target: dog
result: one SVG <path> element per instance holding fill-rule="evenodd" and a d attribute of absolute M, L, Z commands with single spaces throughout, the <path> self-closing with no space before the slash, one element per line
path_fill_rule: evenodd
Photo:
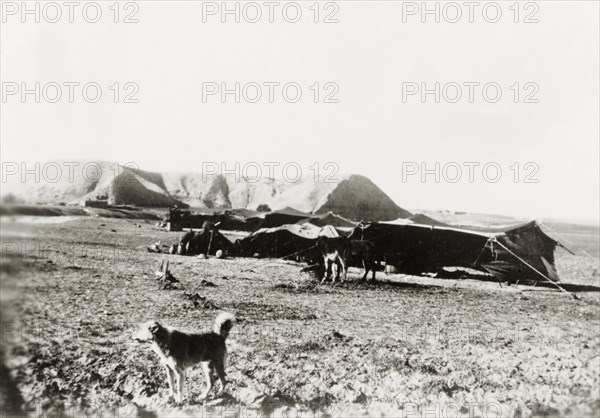
<path fill-rule="evenodd" d="M 199 363 L 203 364 L 204 374 L 208 385 L 202 396 L 202 400 L 207 398 L 214 385 L 212 372 L 216 371 L 221 384 L 221 388 L 217 396 L 222 394 L 226 385 L 225 376 L 226 359 L 227 355 L 226 340 L 233 326 L 234 316 L 229 313 L 221 313 L 215 320 L 213 332 L 190 334 L 176 330 L 171 327 L 164 326 L 154 321 L 150 321 L 141 325 L 139 330 L 134 334 L 133 339 L 139 341 L 152 343 L 152 348 L 157 354 L 166 371 L 169 388 L 169 398 L 173 398 L 178 403 L 182 403 L 185 380 L 185 370 Z M 177 387 L 175 392 L 175 383 Z"/>
<path fill-rule="evenodd" d="M 333 263 L 339 263 L 341 267 L 337 269 L 336 275 L 332 281 L 333 283 L 340 278 L 340 269 L 343 273 L 342 282 L 347 278 L 347 270 L 348 268 L 347 261 L 350 254 L 351 246 L 350 240 L 346 237 L 338 237 L 332 238 L 324 236 L 320 236 L 316 245 L 323 257 L 326 273 L 321 281 L 322 283 L 331 276 Z"/>

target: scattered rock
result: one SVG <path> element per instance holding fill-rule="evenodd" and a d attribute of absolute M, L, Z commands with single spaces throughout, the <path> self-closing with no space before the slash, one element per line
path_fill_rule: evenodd
<path fill-rule="evenodd" d="M 81 270 L 82 268 L 82 267 L 74 265 L 69 266 L 65 267 L 65 269 L 72 270 Z"/>
<path fill-rule="evenodd" d="M 205 297 L 202 296 L 197 293 L 185 292 L 183 297 L 190 301 L 195 309 L 206 309 L 215 310 L 220 308 L 210 301 Z"/>
<path fill-rule="evenodd" d="M 148 252 L 156 253 L 160 253 L 162 252 L 161 248 L 155 245 L 150 245 L 152 246 L 146 246 L 147 253 Z"/>
<path fill-rule="evenodd" d="M 174 282 L 166 281 L 162 281 L 161 284 L 162 282 L 160 289 L 163 290 L 179 290 L 179 288 Z"/>
<path fill-rule="evenodd" d="M 202 279 L 200 283 L 200 286 L 207 287 L 217 287 L 217 285 L 212 282 Z"/>
<path fill-rule="evenodd" d="M 331 334 L 325 336 L 324 339 L 328 341 L 347 342 L 351 341 L 353 337 L 346 336 L 337 331 L 334 330 Z"/>
<path fill-rule="evenodd" d="M 259 400 L 265 396 L 265 395 L 253 389 L 247 387 L 243 387 L 238 391 L 237 398 L 242 402 L 246 404 L 255 404 Z"/>
<path fill-rule="evenodd" d="M 358 403 L 363 404 L 367 403 L 367 397 L 363 392 L 359 392 L 361 393 L 353 400 L 354 403 Z"/>

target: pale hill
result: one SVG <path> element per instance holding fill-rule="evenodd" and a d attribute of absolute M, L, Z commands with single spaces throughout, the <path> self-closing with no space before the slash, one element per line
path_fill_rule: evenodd
<path fill-rule="evenodd" d="M 324 213 L 330 211 L 351 219 L 367 221 L 390 220 L 409 217 L 411 213 L 399 207 L 378 187 L 370 180 L 364 176 L 352 175 L 341 181 L 331 192 L 323 204 L 314 213 Z"/>
<path fill-rule="evenodd" d="M 17 176 L 9 176 L 2 188 L 2 195 L 10 193 L 15 195 L 20 200 L 26 203 L 47 204 L 77 204 L 88 199 L 107 198 L 112 205 L 125 204 L 146 207 L 167 207 L 179 202 L 166 192 L 161 174 L 136 170 L 102 161 L 80 161 L 78 166 L 69 173 L 69 169 L 65 162 L 57 162 L 58 166 L 62 168 L 62 175 L 56 177 L 55 172 L 48 170 L 45 176 L 41 175 L 39 179 L 31 175 L 26 176 L 23 183 L 21 178 Z"/>
<path fill-rule="evenodd" d="M 387 220 L 409 217 L 411 213 L 399 207 L 380 189 L 366 177 L 357 175 L 344 176 L 334 183 L 316 182 L 311 176 L 294 183 L 279 180 L 265 179 L 255 182 L 220 175 L 204 176 L 200 173 L 160 173 L 134 169 L 105 162 L 80 161 L 70 179 L 66 167 L 58 181 L 36 181 L 31 175 L 24 184 L 15 176 L 10 177 L 2 189 L 3 196 L 10 193 L 25 203 L 56 204 L 77 204 L 89 199 L 107 199 L 110 205 L 133 205 L 143 207 L 169 207 L 175 204 L 185 204 L 195 208 L 219 209 L 240 208 L 255 210 L 259 205 L 266 204 L 272 210 L 291 208 L 302 212 L 321 214 L 330 211 L 354 220 Z M 81 168 L 87 164 L 89 168 L 85 176 Z"/>

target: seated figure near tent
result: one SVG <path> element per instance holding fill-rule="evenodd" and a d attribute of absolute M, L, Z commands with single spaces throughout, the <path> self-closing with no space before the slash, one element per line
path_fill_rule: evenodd
<path fill-rule="evenodd" d="M 220 223 L 221 222 L 204 221 L 202 226 L 201 233 L 204 233 L 218 231 L 218 227 Z"/>
<path fill-rule="evenodd" d="M 176 251 L 178 255 L 187 255 L 190 249 L 190 245 L 195 236 L 194 230 L 190 230 L 190 231 L 183 234 L 180 238 L 177 247 L 177 251 Z"/>
<path fill-rule="evenodd" d="M 197 231 L 191 230 L 184 233 L 176 243 L 172 247 L 170 252 L 182 255 L 216 254 L 217 250 L 221 250 L 221 256 L 228 254 L 235 253 L 236 247 L 233 243 L 220 233 L 218 229 L 219 223 L 214 223 L 209 221 L 205 221 L 201 230 Z"/>
<path fill-rule="evenodd" d="M 338 237 L 332 238 L 324 236 L 320 236 L 316 245 L 323 257 L 326 273 L 323 278 L 322 282 L 332 276 L 332 264 L 339 262 L 341 267 L 337 269 L 336 275 L 332 281 L 333 283 L 340 278 L 340 272 L 343 271 L 342 283 L 347 277 L 347 263 L 351 248 L 350 240 L 346 237 Z"/>

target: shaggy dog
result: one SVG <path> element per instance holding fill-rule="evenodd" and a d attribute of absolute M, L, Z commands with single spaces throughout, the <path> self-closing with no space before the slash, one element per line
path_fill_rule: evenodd
<path fill-rule="evenodd" d="M 157 353 L 163 366 L 166 370 L 170 397 L 174 397 L 175 401 L 179 403 L 183 401 L 183 393 L 185 381 L 185 369 L 202 362 L 207 383 L 207 388 L 201 398 L 206 399 L 213 386 L 212 370 L 216 371 L 221 383 L 221 389 L 218 394 L 222 393 L 226 384 L 225 377 L 225 366 L 227 351 L 225 342 L 233 325 L 234 317 L 231 313 L 222 313 L 215 320 L 213 332 L 205 333 L 188 334 L 160 324 L 154 321 L 147 322 L 141 325 L 139 330 L 133 336 L 133 340 L 151 342 L 153 350 Z M 175 382 L 178 387 L 175 394 Z"/>

